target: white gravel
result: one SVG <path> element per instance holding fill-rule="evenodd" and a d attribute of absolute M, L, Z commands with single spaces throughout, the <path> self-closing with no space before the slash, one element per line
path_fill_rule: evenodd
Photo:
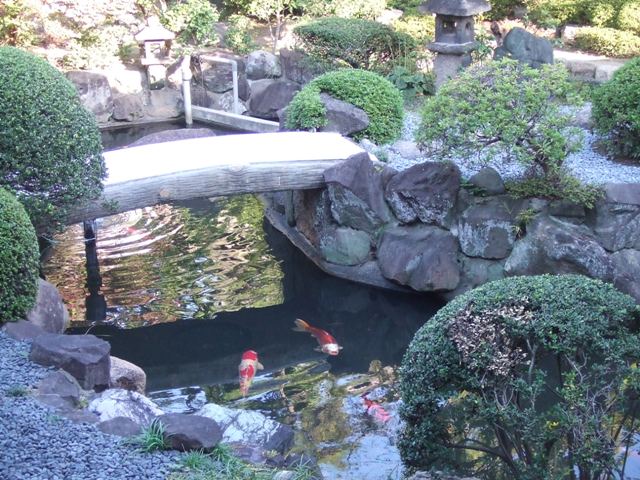
<path fill-rule="evenodd" d="M 579 151 L 569 155 L 565 161 L 566 168 L 576 177 L 586 184 L 599 185 L 606 183 L 640 183 L 640 165 L 626 165 L 614 162 L 594 149 L 595 142 L 600 139 L 598 135 L 586 129 L 582 129 L 584 134 L 583 145 Z M 430 159 L 424 155 L 412 159 L 404 158 L 393 149 L 393 145 L 389 144 L 373 149 L 372 153 L 379 158 L 386 156 L 388 165 L 398 170 L 403 170 Z M 521 165 L 504 163 L 498 159 L 487 165 L 496 169 L 504 179 L 515 179 L 521 176 L 525 170 Z M 414 141 L 414 134 L 420 124 L 420 113 L 413 111 L 407 111 L 405 117 L 401 140 Z M 468 178 L 479 171 L 485 164 L 476 163 L 471 159 L 455 161 L 460 169 L 464 178 Z"/>

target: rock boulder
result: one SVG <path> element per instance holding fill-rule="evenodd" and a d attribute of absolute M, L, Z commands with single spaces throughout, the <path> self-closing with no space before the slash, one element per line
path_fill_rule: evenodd
<path fill-rule="evenodd" d="M 510 254 L 515 240 L 514 223 L 507 198 L 492 197 L 474 204 L 465 209 L 459 217 L 458 224 L 458 236 L 462 252 L 466 255 L 472 257 L 479 257 L 487 259 L 501 259 L 506 257 Z"/>
<path fill-rule="evenodd" d="M 109 343 L 92 335 L 74 335 L 44 334 L 34 339 L 29 358 L 36 363 L 46 366 L 51 366 L 63 369 L 74 377 L 84 389 L 100 389 L 108 387 L 109 383 L 110 359 L 109 355 L 110 349 Z"/>
<path fill-rule="evenodd" d="M 43 395 L 57 395 L 74 406 L 79 404 L 82 392 L 80 386 L 74 377 L 62 370 L 57 370 L 59 371 L 49 373 L 46 377 L 41 380 L 38 385 L 38 394 Z"/>
<path fill-rule="evenodd" d="M 329 262 L 341 265 L 358 265 L 364 263 L 369 257 L 369 253 L 371 245 L 371 236 L 365 232 L 343 227 L 335 229 L 331 234 L 323 236 L 320 245 L 320 250 L 324 258 Z"/>
<path fill-rule="evenodd" d="M 453 211 L 460 186 L 461 174 L 457 167 L 451 163 L 431 162 L 426 162 L 413 166 L 394 175 L 386 186 L 385 197 L 397 219 L 406 224 L 419 220 L 423 223 L 446 226 Z"/>
<path fill-rule="evenodd" d="M 66 77 L 75 85 L 83 105 L 95 115 L 98 122 L 103 123 L 107 122 L 110 118 L 112 114 L 114 106 L 112 94 L 108 79 L 105 75 L 84 71 L 70 71 L 66 73 Z"/>
<path fill-rule="evenodd" d="M 144 105 L 141 96 L 136 94 L 129 94 L 114 98 L 113 118 L 114 120 L 132 122 L 139 120 L 144 117 Z"/>
<path fill-rule="evenodd" d="M 98 423 L 97 428 L 104 433 L 105 433 L 122 437 L 132 437 L 142 433 L 142 427 L 134 421 L 126 417 L 115 417 Z"/>
<path fill-rule="evenodd" d="M 44 280 L 38 278 L 38 290 L 36 304 L 32 310 L 28 313 L 26 319 L 30 322 L 40 327 L 47 332 L 59 334 L 63 332 L 68 327 L 70 320 L 68 311 L 59 292 L 55 286 Z"/>
<path fill-rule="evenodd" d="M 113 419 L 117 417 L 125 417 L 144 427 L 148 426 L 154 418 L 164 413 L 156 404 L 146 397 L 136 392 L 120 389 L 108 389 L 103 392 L 96 398 L 89 403 L 88 409 L 99 417 L 100 421 L 104 421 Z"/>
<path fill-rule="evenodd" d="M 457 260 L 458 244 L 456 239 L 450 232 L 434 226 L 414 226 L 410 227 L 395 227 L 386 229 L 380 239 L 377 252 L 378 260 L 382 274 L 389 279 L 418 291 L 444 291 L 456 289 L 460 280 L 460 270 Z"/>
<path fill-rule="evenodd" d="M 159 417 L 159 421 L 163 424 L 165 428 L 164 433 L 165 441 L 172 449 L 182 451 L 198 450 L 209 451 L 216 447 L 222 439 L 222 430 L 216 421 L 206 417 L 191 414 L 173 413 L 168 413 Z"/>
<path fill-rule="evenodd" d="M 264 51 L 253 51 L 247 56 L 246 71 L 247 77 L 251 80 L 272 79 L 280 77 L 282 74 L 282 70 L 279 58 L 274 54 Z"/>
<path fill-rule="evenodd" d="M 146 373 L 139 366 L 117 357 L 111 356 L 110 363 L 110 388 L 121 388 L 127 390 L 135 391 L 139 393 L 144 394 L 146 387 Z"/>
<path fill-rule="evenodd" d="M 595 233 L 596 237 L 606 250 L 614 252 L 624 249 L 640 249 L 640 184 L 607 184 L 604 188 L 606 197 L 597 203 L 596 208 L 591 210 L 587 216 L 587 223 Z"/>
<path fill-rule="evenodd" d="M 358 132 L 367 128 L 369 124 L 369 117 L 365 111 L 347 102 L 335 98 L 325 93 L 321 93 L 320 98 L 326 110 L 327 125 L 320 128 L 318 131 L 337 132 L 345 136 Z"/>
<path fill-rule="evenodd" d="M 615 287 L 619 290 L 630 295 L 635 298 L 638 303 L 640 303 L 640 251 L 636 250 L 621 250 L 612 255 L 614 270 L 614 275 L 613 282 Z"/>
<path fill-rule="evenodd" d="M 284 80 L 273 80 L 265 79 L 253 82 L 251 86 L 251 94 L 247 106 L 248 110 L 251 115 L 261 118 L 274 120 L 278 120 L 278 112 L 289 104 L 295 95 L 300 90 L 300 86 L 296 83 Z"/>
<path fill-rule="evenodd" d="M 496 49 L 494 55 L 497 60 L 505 57 L 514 59 L 527 64 L 533 67 L 539 67 L 544 64 L 549 64 L 553 63 L 553 47 L 549 40 L 534 35 L 519 27 L 515 27 L 506 35 L 502 46 Z"/>

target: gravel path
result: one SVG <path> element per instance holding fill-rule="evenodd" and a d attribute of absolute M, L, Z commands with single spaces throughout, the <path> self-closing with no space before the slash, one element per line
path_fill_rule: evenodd
<path fill-rule="evenodd" d="M 138 453 L 130 446 L 122 446 L 120 438 L 104 434 L 93 425 L 74 423 L 60 416 L 28 395 L 23 394 L 26 389 L 35 386 L 49 371 L 28 361 L 29 345 L 22 342 L 16 342 L 0 331 L 0 480 L 114 480 L 165 479 L 180 456 L 176 452 L 167 452 L 150 454 Z"/>
<path fill-rule="evenodd" d="M 595 142 L 599 139 L 598 135 L 588 130 L 583 130 L 584 136 L 583 145 L 581 150 L 568 156 L 565 161 L 565 165 L 571 173 L 584 183 L 596 185 L 607 183 L 640 183 L 640 165 L 625 165 L 613 162 L 593 149 Z M 399 170 L 403 170 L 417 163 L 430 160 L 424 155 L 411 159 L 403 157 L 396 152 L 391 145 L 385 145 L 371 152 L 380 157 L 380 151 L 385 152 L 390 166 Z M 401 140 L 413 141 L 414 134 L 420 123 L 420 114 L 409 110 L 405 115 L 404 123 Z M 514 179 L 519 177 L 525 170 L 519 165 L 502 164 L 499 160 L 488 165 L 496 169 L 504 179 Z M 480 171 L 481 165 L 469 165 L 468 162 L 456 161 L 465 179 Z"/>

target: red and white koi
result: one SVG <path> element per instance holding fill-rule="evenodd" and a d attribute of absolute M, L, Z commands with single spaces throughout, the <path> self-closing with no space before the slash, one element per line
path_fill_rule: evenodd
<path fill-rule="evenodd" d="M 238 369 L 239 369 L 239 380 L 240 390 L 243 396 L 246 396 L 254 378 L 257 370 L 263 370 L 264 368 L 262 364 L 258 360 L 258 356 L 256 352 L 252 350 L 248 350 L 243 353 Z"/>
<path fill-rule="evenodd" d="M 375 401 L 371 400 L 364 395 L 362 395 L 362 399 L 366 408 L 366 413 L 370 414 L 374 419 L 382 423 L 386 423 L 391 419 L 391 415 L 379 404 Z"/>
<path fill-rule="evenodd" d="M 315 337 L 319 345 L 316 349 L 317 350 L 329 355 L 338 355 L 340 350 L 344 348 L 339 345 L 334 337 L 325 330 L 309 325 L 306 321 L 296 318 L 295 323 L 294 331 L 305 332 L 309 333 L 314 337 Z"/>

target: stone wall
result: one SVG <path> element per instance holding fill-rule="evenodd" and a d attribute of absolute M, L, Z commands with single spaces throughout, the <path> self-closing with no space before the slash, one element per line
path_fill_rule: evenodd
<path fill-rule="evenodd" d="M 448 299 L 488 281 L 516 275 L 579 273 L 608 282 L 640 301 L 640 184 L 606 184 L 604 197 L 590 210 L 565 201 L 538 199 L 514 199 L 505 193 L 504 184 L 495 170 L 487 168 L 462 185 L 460 173 L 453 164 L 426 162 L 398 172 L 382 164 L 373 163 L 364 152 L 352 157 L 344 163 L 325 172 L 326 188 L 266 195 L 267 215 L 271 222 L 322 269 L 337 276 L 380 287 L 439 293 Z"/>

